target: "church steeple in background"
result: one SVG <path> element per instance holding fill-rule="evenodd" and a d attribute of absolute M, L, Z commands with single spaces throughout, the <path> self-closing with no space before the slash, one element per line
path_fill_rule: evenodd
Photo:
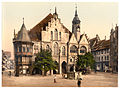
<path fill-rule="evenodd" d="M 80 32 L 80 24 L 81 20 L 80 22 L 77 11 L 77 4 L 75 7 L 75 15 L 72 22 L 72 32 L 75 36 L 77 39 L 77 32 Z"/>
<path fill-rule="evenodd" d="M 78 16 L 77 11 L 77 6 L 76 4 L 75 16 Z"/>

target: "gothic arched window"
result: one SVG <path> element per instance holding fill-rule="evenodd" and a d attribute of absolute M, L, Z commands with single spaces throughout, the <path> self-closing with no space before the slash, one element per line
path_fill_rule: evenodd
<path fill-rule="evenodd" d="M 51 31 L 51 40 L 53 40 L 53 31 Z"/>
<path fill-rule="evenodd" d="M 73 53 L 77 53 L 77 47 L 74 45 L 70 47 L 70 52 Z"/>
<path fill-rule="evenodd" d="M 82 46 L 80 49 L 80 53 L 86 53 L 87 51 L 87 50 L 85 46 Z"/>
<path fill-rule="evenodd" d="M 65 46 L 63 46 L 62 49 L 62 55 L 65 55 Z"/>
<path fill-rule="evenodd" d="M 57 41 L 54 45 L 54 55 L 58 55 L 58 44 Z"/>
<path fill-rule="evenodd" d="M 61 32 L 59 32 L 59 40 L 61 40 Z"/>
<path fill-rule="evenodd" d="M 54 35 L 55 40 L 58 40 L 58 33 L 57 29 L 55 29 L 54 33 L 55 37 Z"/>

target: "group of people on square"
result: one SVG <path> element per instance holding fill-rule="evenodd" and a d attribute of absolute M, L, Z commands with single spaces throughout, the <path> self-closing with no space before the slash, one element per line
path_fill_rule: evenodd
<path fill-rule="evenodd" d="M 79 72 L 77 76 L 77 83 L 78 87 L 81 87 L 82 73 L 83 72 Z M 57 83 L 56 79 L 56 75 L 54 75 L 54 83 Z M 63 79 L 65 75 L 63 73 L 62 75 Z"/>

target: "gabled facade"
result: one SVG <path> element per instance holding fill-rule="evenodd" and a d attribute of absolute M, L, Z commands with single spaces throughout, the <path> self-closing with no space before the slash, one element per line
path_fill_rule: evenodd
<path fill-rule="evenodd" d="M 33 48 L 33 55 L 32 60 L 36 59 L 35 58 L 35 54 L 43 49 L 46 49 L 51 51 L 52 52 L 52 56 L 54 60 L 58 63 L 59 63 L 59 70 L 53 70 L 53 73 L 66 73 L 66 71 L 73 67 L 73 65 L 78 54 L 82 55 L 90 51 L 89 41 L 86 34 L 81 34 L 80 31 L 80 22 L 81 22 L 78 17 L 77 10 L 77 8 L 75 12 L 75 16 L 72 22 L 72 32 L 71 32 L 62 24 L 57 12 L 57 10 L 55 7 L 55 11 L 52 15 L 51 13 L 47 16 L 40 22 L 36 25 L 28 32 L 32 43 L 34 43 Z M 66 66 L 70 65 L 69 68 Z"/>

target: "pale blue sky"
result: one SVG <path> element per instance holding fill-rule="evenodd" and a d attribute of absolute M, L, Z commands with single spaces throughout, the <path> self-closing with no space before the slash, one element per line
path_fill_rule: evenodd
<path fill-rule="evenodd" d="M 28 3 L 19 3 L 4 3 L 6 2 L 2 3 L 2 49 L 7 51 L 11 51 L 12 53 L 12 59 L 13 57 L 13 45 L 12 41 L 14 29 L 15 29 L 17 33 L 20 29 L 22 24 L 22 19 L 24 16 L 25 23 L 27 30 L 28 30 L 34 26 L 38 23 L 50 13 L 50 9 L 51 9 L 51 13 L 55 13 L 54 12 L 55 5 L 57 7 L 57 11 L 58 15 L 61 20 L 61 21 L 71 32 L 72 28 L 72 20 L 74 16 L 75 10 L 75 2 L 62 2 L 64 3 L 56 2 L 57 3 L 50 2 L 46 3 L 48 2 L 42 3 L 44 2 Z M 76 1 L 77 5 L 78 14 L 80 21 L 81 19 L 81 33 L 85 33 L 84 32 L 91 38 L 95 37 L 97 33 L 99 35 L 101 39 L 104 39 L 106 35 L 108 40 L 109 39 L 110 33 L 111 27 L 112 29 L 112 23 L 114 27 L 116 23 L 117 25 L 118 23 L 118 3 L 112 2 L 105 2 L 107 3 L 99 2 L 95 3 L 91 2 L 81 2 L 77 3 Z"/>

